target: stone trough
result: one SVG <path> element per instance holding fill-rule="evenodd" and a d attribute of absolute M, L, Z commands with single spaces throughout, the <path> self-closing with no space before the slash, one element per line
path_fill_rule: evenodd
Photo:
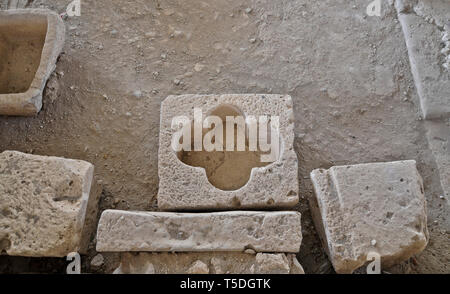
<path fill-rule="evenodd" d="M 50 75 L 55 69 L 57 59 L 64 45 L 65 33 L 65 25 L 57 14 L 49 10 L 41 9 L 19 9 L 15 10 L 0 11 L 0 115 L 23 116 L 33 116 L 41 110 L 43 89 Z"/>

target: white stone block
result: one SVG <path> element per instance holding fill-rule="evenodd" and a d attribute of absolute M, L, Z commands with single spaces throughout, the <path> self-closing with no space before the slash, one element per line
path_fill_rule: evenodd
<path fill-rule="evenodd" d="M 422 180 L 417 170 L 415 160 L 384 163 L 375 163 L 333 167 L 328 170 L 319 169 L 312 172 L 311 176 L 316 196 L 310 199 L 310 205 L 316 227 L 337 273 L 350 273 L 367 263 L 367 256 L 372 252 L 380 255 L 382 266 L 389 266 L 407 259 L 413 255 L 419 253 L 426 247 L 428 239 L 426 206 Z"/>
<path fill-rule="evenodd" d="M 210 213 L 179 213 L 157 212 L 134 212 L 114 210 L 107 210 L 102 213 L 97 232 L 97 251 L 104 252 L 155 251 L 181 252 L 234 251 L 242 252 L 250 248 L 257 252 L 290 252 L 295 253 L 299 251 L 302 238 L 301 231 L 300 212 L 257 212 L 241 211 Z"/>
<path fill-rule="evenodd" d="M 291 97 L 286 95 L 244 94 L 240 95 L 192 95 L 170 96 L 162 103 L 161 112 L 159 155 L 159 180 L 158 207 L 163 210 L 208 210 L 282 208 L 291 207 L 298 203 L 298 166 L 297 157 L 293 147 L 294 137 L 294 127 L 293 106 Z M 206 130 L 196 139 L 192 127 L 192 138 L 188 138 L 194 148 L 195 142 L 200 142 L 200 147 L 204 151 L 175 151 L 172 145 L 172 141 L 179 128 L 173 126 L 173 121 L 175 117 L 185 116 L 190 122 L 194 122 L 194 111 L 197 107 L 199 109 L 203 119 L 212 115 L 219 117 L 224 123 L 223 135 L 226 135 L 226 116 L 240 116 L 247 120 L 253 116 L 259 120 L 259 116 L 279 117 L 279 123 L 279 144 L 273 145 L 279 148 L 278 158 L 271 162 L 261 162 L 261 150 L 254 151 L 249 144 L 251 136 L 250 123 L 243 125 L 247 133 L 245 151 L 228 151 L 224 148 L 225 152 L 207 152 L 201 145 Z M 226 147 L 225 138 L 222 143 Z M 257 136 L 258 140 L 264 136 Z"/>
<path fill-rule="evenodd" d="M 62 257 L 71 252 L 78 252 L 86 250 L 91 232 L 89 226 L 85 226 L 85 223 L 92 223 L 96 219 L 98 190 L 90 197 L 94 166 L 84 161 L 53 157 L 40 156 L 11 151 L 0 152 L 0 251 L 9 255 L 36 257 Z"/>

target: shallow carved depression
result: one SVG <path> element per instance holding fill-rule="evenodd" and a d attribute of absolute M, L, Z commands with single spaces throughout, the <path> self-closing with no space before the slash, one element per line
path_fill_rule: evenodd
<path fill-rule="evenodd" d="M 271 152 L 261 152 L 259 145 L 256 151 L 250 151 L 249 146 L 248 125 L 244 125 L 245 143 L 245 151 L 237 151 L 237 144 L 238 124 L 234 124 L 234 151 L 226 151 L 226 117 L 245 117 L 236 106 L 228 105 L 221 105 L 210 112 L 207 116 L 217 116 L 222 120 L 223 130 L 223 138 L 214 138 L 210 141 L 222 140 L 223 148 L 224 151 L 213 151 L 209 152 L 202 149 L 204 151 L 182 151 L 178 153 L 178 158 L 187 165 L 204 168 L 208 179 L 210 183 L 219 189 L 227 191 L 237 190 L 242 187 L 249 181 L 252 169 L 269 165 L 272 162 L 262 162 L 260 156 Z M 203 138 L 208 132 L 215 127 L 210 128 L 203 128 Z M 191 141 L 191 150 L 194 150 L 193 135 Z M 268 132 L 269 137 L 268 144 L 270 144 L 270 132 Z"/>
<path fill-rule="evenodd" d="M 24 93 L 29 89 L 39 66 L 47 32 L 47 17 L 34 15 L 27 18 L 10 18 L 0 19 L 0 94 Z"/>

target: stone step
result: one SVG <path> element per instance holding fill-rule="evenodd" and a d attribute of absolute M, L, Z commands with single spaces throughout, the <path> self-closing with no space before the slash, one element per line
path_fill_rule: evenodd
<path fill-rule="evenodd" d="M 280 212 L 258 212 L 240 211 L 209 213 L 180 213 L 158 212 L 136 212 L 113 210 L 107 210 L 102 213 L 97 232 L 97 252 L 126 252 L 131 251 L 180 252 L 229 251 L 242 252 L 249 248 L 257 252 L 283 252 L 294 253 L 299 252 L 302 239 L 300 213 L 292 211 Z"/>
<path fill-rule="evenodd" d="M 0 252 L 15 256 L 42 257 L 61 257 L 66 256 L 71 252 L 82 252 L 86 251 L 90 238 L 95 228 L 98 198 L 101 191 L 96 185 L 92 185 L 94 168 L 92 164 L 84 161 L 34 155 L 11 151 L 0 152 Z"/>
<path fill-rule="evenodd" d="M 316 196 L 309 199 L 312 214 L 316 228 L 337 273 L 350 273 L 367 263 L 367 256 L 373 253 L 379 255 L 383 266 L 389 266 L 407 259 L 413 255 L 419 253 L 426 247 L 428 240 L 426 205 L 421 177 L 416 168 L 416 162 L 412 160 L 395 162 L 362 164 L 346 166 L 336 166 L 326 170 L 320 169 L 312 171 L 311 176 Z"/>

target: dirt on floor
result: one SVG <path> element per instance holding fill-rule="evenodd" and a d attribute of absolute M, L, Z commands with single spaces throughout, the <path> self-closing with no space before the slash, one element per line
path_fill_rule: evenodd
<path fill-rule="evenodd" d="M 332 267 L 321 245 L 313 225 L 307 201 L 313 189 L 308 175 L 313 169 L 348 164 L 414 159 L 423 178 L 427 200 L 430 243 L 424 252 L 395 267 L 383 270 L 392 273 L 450 273 L 449 211 L 445 201 L 438 197 L 443 194 L 435 161 L 427 142 L 425 124 L 421 117 L 417 93 L 412 78 L 403 34 L 391 1 L 384 1 L 380 17 L 366 15 L 368 0 L 327 0 L 319 1 L 297 0 L 256 0 L 202 1 L 164 0 L 108 1 L 82 0 L 81 16 L 66 18 L 67 35 L 65 49 L 45 90 L 43 109 L 35 118 L 0 117 L 0 151 L 11 150 L 85 160 L 95 165 L 95 177 L 103 188 L 100 209 L 157 210 L 156 196 L 158 189 L 158 146 L 160 103 L 169 95 L 186 94 L 271 93 L 291 95 L 294 101 L 295 123 L 295 146 L 299 161 L 300 204 L 295 208 L 302 213 L 302 231 L 304 238 L 298 258 L 307 273 L 334 273 Z M 63 259 L 35 259 L 0 256 L 0 272 L 37 272 L 64 273 L 67 262 Z M 91 269 L 90 260 L 96 255 L 94 238 L 89 253 L 83 257 L 83 272 L 112 272 L 118 265 L 119 254 L 104 254 L 105 264 L 99 269 Z M 71 1 L 66 0 L 27 1 L 28 7 L 44 7 L 63 12 Z"/>

